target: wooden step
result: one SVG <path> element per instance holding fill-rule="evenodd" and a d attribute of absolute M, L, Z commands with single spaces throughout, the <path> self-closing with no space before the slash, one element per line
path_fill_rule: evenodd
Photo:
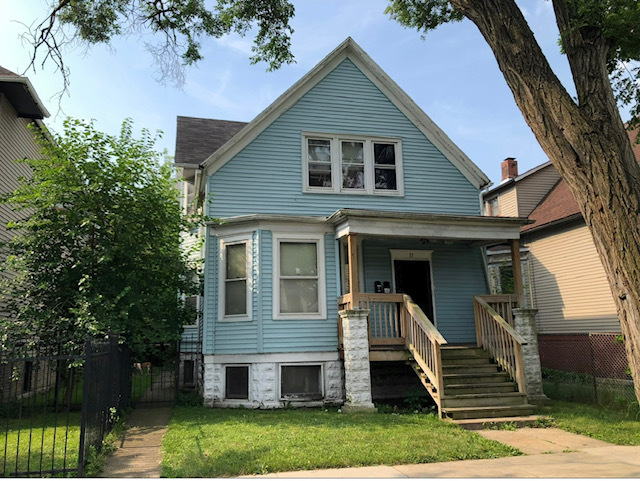
<path fill-rule="evenodd" d="M 447 408 L 443 410 L 444 415 L 453 419 L 497 418 L 498 417 L 525 416 L 532 415 L 536 407 L 530 404 L 523 404 L 516 406 L 500 406 L 478 407 Z"/>
<path fill-rule="evenodd" d="M 488 357 L 481 357 L 458 357 L 443 359 L 443 366 L 462 365 L 482 365 L 489 364 L 493 361 Z"/>
<path fill-rule="evenodd" d="M 442 400 L 442 408 L 474 407 L 507 406 L 514 406 L 526 404 L 527 400 L 526 395 L 518 392 L 502 393 L 469 394 L 455 395 L 450 395 L 446 392 Z"/>
<path fill-rule="evenodd" d="M 475 348 L 460 346 L 446 346 L 441 348 L 441 355 L 443 360 L 449 359 L 460 358 L 491 358 L 490 354 L 486 351 L 480 348 Z"/>
<path fill-rule="evenodd" d="M 474 384 L 451 384 L 446 386 L 446 395 L 478 394 L 485 394 L 496 393 L 513 392 L 517 391 L 515 382 L 509 381 L 505 382 L 493 382 Z"/>
<path fill-rule="evenodd" d="M 493 373 L 488 373 L 468 374 L 464 373 L 458 374 L 457 373 L 451 374 L 443 374 L 443 380 L 445 391 L 449 385 L 470 384 L 497 383 L 495 382 L 506 382 L 510 380 L 508 374 L 503 372 L 497 372 Z"/>
<path fill-rule="evenodd" d="M 443 374 L 471 374 L 490 373 L 494 373 L 498 372 L 499 367 L 496 363 L 488 364 L 466 364 L 444 365 L 442 369 L 443 369 Z"/>

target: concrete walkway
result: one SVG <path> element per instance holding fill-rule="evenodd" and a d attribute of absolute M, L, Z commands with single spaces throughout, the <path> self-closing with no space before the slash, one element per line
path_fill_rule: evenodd
<path fill-rule="evenodd" d="M 133 410 L 127 422 L 130 427 L 125 433 L 117 450 L 107 460 L 101 477 L 108 478 L 159 478 L 161 473 L 160 466 L 162 459 L 162 439 L 167 429 L 171 413 L 171 407 L 149 407 L 144 405 Z M 174 395 L 173 373 L 163 372 L 154 381 L 152 385 L 142 397 L 139 402 L 151 402 L 155 400 L 171 400 Z"/>

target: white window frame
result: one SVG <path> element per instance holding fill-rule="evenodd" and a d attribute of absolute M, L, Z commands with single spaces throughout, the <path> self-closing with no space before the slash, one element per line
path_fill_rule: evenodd
<path fill-rule="evenodd" d="M 219 276 L 218 303 L 219 309 L 218 316 L 218 320 L 222 322 L 252 321 L 252 264 L 253 266 L 251 234 L 239 234 L 239 235 L 224 237 L 220 237 L 219 264 Z M 246 314 L 228 315 L 225 314 L 226 306 L 225 302 L 226 286 L 226 247 L 240 244 L 246 244 L 246 292 Z"/>
<path fill-rule="evenodd" d="M 326 393 L 325 384 L 324 367 L 324 363 L 310 362 L 308 363 L 280 363 L 278 370 L 278 398 L 282 401 L 286 401 L 288 400 L 293 401 L 298 400 L 302 401 L 306 401 L 305 399 L 295 398 L 285 396 L 282 392 L 282 368 L 286 366 L 301 367 L 316 366 L 320 366 L 320 387 L 322 398 L 324 400 Z"/>
<path fill-rule="evenodd" d="M 326 302 L 325 269 L 324 234 L 297 234 L 273 233 L 273 320 L 295 320 L 318 319 L 326 319 Z M 317 251 L 318 293 L 318 306 L 319 312 L 315 313 L 280 313 L 280 244 L 283 243 L 315 243 Z"/>
<path fill-rule="evenodd" d="M 224 372 L 223 379 L 223 384 L 222 388 L 223 398 L 225 401 L 236 402 L 243 402 L 250 401 L 252 397 L 252 373 L 251 364 L 241 363 L 243 364 L 237 364 L 225 364 L 223 367 Z M 227 398 L 226 388 L 227 384 L 227 367 L 247 367 L 247 398 Z"/>
<path fill-rule="evenodd" d="M 402 145 L 401 139 L 347 134 L 334 134 L 307 132 L 303 132 L 302 138 L 303 182 L 303 192 L 310 193 L 329 193 L 338 194 L 361 195 L 404 196 Z M 332 187 L 309 186 L 309 179 L 308 140 L 329 140 L 331 151 L 331 171 Z M 341 142 L 360 142 L 364 144 L 364 167 L 365 189 L 342 188 L 342 155 Z M 374 143 L 394 144 L 395 148 L 396 189 L 375 189 Z"/>

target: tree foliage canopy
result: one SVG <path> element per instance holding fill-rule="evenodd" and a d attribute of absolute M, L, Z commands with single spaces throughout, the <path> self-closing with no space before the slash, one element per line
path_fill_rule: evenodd
<path fill-rule="evenodd" d="M 48 342 L 62 340 L 75 344 L 83 342 L 87 335 L 101 336 L 110 332 L 120 334 L 130 346 L 139 351 L 148 343 L 176 340 L 183 324 L 194 316 L 178 296 L 178 292 L 192 292 L 196 287 L 197 276 L 181 247 L 180 234 L 191 226 L 183 217 L 172 171 L 153 150 L 155 139 L 145 130 L 140 140 L 133 138 L 131 121 L 125 121 L 119 136 L 110 136 L 96 130 L 93 124 L 67 119 L 62 135 L 38 133 L 43 157 L 24 160 L 33 172 L 32 177 L 22 180 L 18 189 L 4 200 L 17 210 L 25 210 L 24 218 L 9 225 L 15 231 L 14 239 L 8 246 L 10 254 L 2 268 L 15 275 L 6 276 L 2 292 L 8 295 L 11 317 L 0 320 L 3 344 L 26 339 Z"/>
<path fill-rule="evenodd" d="M 294 32 L 289 23 L 294 14 L 294 6 L 287 0 L 217 0 L 213 8 L 205 4 L 205 0 L 58 0 L 49 10 L 45 19 L 30 32 L 30 40 L 34 47 L 31 65 L 35 66 L 39 53 L 43 55 L 43 64 L 51 59 L 63 73 L 66 88 L 68 84 L 68 74 L 63 57 L 64 46 L 77 40 L 84 45 L 109 44 L 115 36 L 150 33 L 160 35 L 154 40 L 146 43 L 147 50 L 153 55 L 161 82 L 171 81 L 179 85 L 184 82 L 184 66 L 192 64 L 202 59 L 201 40 L 205 37 L 219 38 L 233 32 L 243 36 L 255 26 L 257 30 L 254 40 L 252 62 L 267 61 L 271 70 L 279 68 L 282 64 L 294 62 L 290 47 L 290 35 Z"/>

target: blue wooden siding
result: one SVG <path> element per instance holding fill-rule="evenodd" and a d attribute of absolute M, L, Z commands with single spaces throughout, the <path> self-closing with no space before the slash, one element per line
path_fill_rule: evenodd
<path fill-rule="evenodd" d="M 374 281 L 392 281 L 391 249 L 433 250 L 431 266 L 433 274 L 436 320 L 438 329 L 449 343 L 460 343 L 475 342 L 475 324 L 473 310 L 473 295 L 489 293 L 483 268 L 480 248 L 470 248 L 460 244 L 447 245 L 440 243 L 421 244 L 417 239 L 396 240 L 367 239 L 363 240 L 364 280 L 363 291 L 374 292 Z"/>
<path fill-rule="evenodd" d="M 225 217 L 256 213 L 268 213 L 310 215 L 328 215 L 341 208 L 355 208 L 400 211 L 478 215 L 480 211 L 479 192 L 425 137 L 364 75 L 349 59 L 345 60 L 231 160 L 209 178 L 208 191 L 215 194 L 208 214 L 217 217 Z M 404 176 L 404 197 L 363 195 L 302 193 L 302 131 L 306 131 L 384 136 L 401 139 Z"/>
<path fill-rule="evenodd" d="M 214 340 L 215 319 L 217 318 L 218 282 L 219 239 L 215 236 L 207 235 L 205 241 L 205 250 L 206 256 L 204 270 L 204 300 L 202 330 L 203 348 L 203 354 L 213 354 Z"/>
<path fill-rule="evenodd" d="M 273 320 L 273 236 L 271 231 L 259 230 L 252 233 L 252 300 L 253 312 L 251 321 L 219 322 L 217 312 L 218 296 L 217 283 L 218 269 L 212 265 L 218 262 L 218 249 L 208 248 L 209 257 L 205 268 L 206 310 L 206 323 L 205 354 L 265 353 L 284 352 L 328 351 L 337 350 L 337 278 L 335 258 L 336 252 L 336 244 L 332 234 L 326 234 L 324 240 L 327 315 L 327 319 L 313 320 L 299 319 Z M 218 239 L 212 236 L 209 240 L 210 244 L 218 246 Z"/>
<path fill-rule="evenodd" d="M 335 265 L 335 243 L 332 235 L 325 235 L 324 241 L 325 267 L 325 285 L 326 291 L 327 319 L 299 319 L 273 320 L 273 260 L 265 261 L 261 266 L 266 270 L 262 274 L 262 282 L 269 294 L 268 298 L 263 297 L 263 303 L 268 309 L 264 308 L 263 331 L 264 352 L 290 352 L 323 351 L 337 350 L 337 289 Z M 273 253 L 273 243 L 271 231 L 262 231 L 265 239 L 269 238 L 268 249 L 265 241 L 265 251 Z"/>

